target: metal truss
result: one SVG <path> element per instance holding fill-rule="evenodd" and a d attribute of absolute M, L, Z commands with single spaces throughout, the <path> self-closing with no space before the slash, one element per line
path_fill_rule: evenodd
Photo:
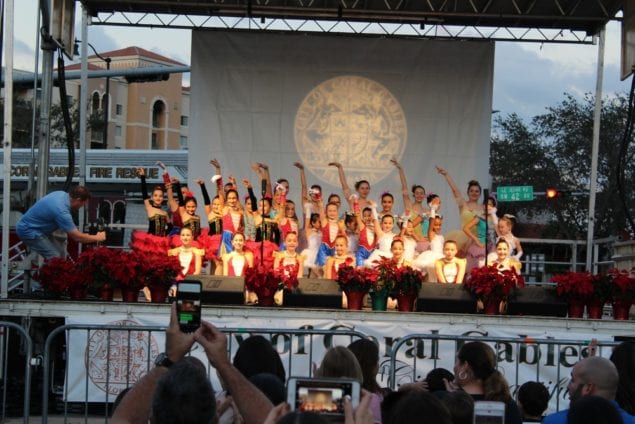
<path fill-rule="evenodd" d="M 433 39 L 510 41 L 553 43 L 593 44 L 596 38 L 586 32 L 560 29 L 462 26 L 423 23 L 419 24 L 348 21 L 336 21 L 304 19 L 229 17 L 213 16 L 204 17 L 187 15 L 164 15 L 153 13 L 140 14 L 136 13 L 117 12 L 108 14 L 100 14 L 91 21 L 91 25 L 184 29 L 208 29 L 254 31 L 300 32 L 307 33 L 329 33 L 333 34 Z"/>
<path fill-rule="evenodd" d="M 626 0 L 197 0 L 80 0 L 92 17 L 92 25 L 134 26 L 160 28 L 204 29 L 307 32 L 394 37 L 410 37 L 430 39 L 478 39 L 482 40 L 572 43 L 593 43 L 595 34 L 610 20 L 621 19 L 616 16 Z"/>

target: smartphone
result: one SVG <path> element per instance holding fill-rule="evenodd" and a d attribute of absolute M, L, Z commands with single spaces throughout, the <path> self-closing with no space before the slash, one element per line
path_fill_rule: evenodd
<path fill-rule="evenodd" d="M 353 408 L 358 406 L 360 398 L 360 384 L 357 380 L 338 378 L 339 379 L 321 378 L 297 378 L 291 377 L 288 382 L 287 389 L 287 401 L 291 407 L 291 410 L 296 410 L 304 412 L 312 412 L 324 415 L 332 421 L 344 421 L 344 396 L 350 396 Z"/>
<path fill-rule="evenodd" d="M 196 331 L 200 325 L 201 321 L 201 282 L 194 280 L 183 280 L 177 284 L 177 294 L 176 298 L 178 323 L 182 332 L 190 333 Z"/>
<path fill-rule="evenodd" d="M 473 424 L 504 424 L 505 420 L 505 403 L 496 401 L 475 401 L 474 406 Z"/>

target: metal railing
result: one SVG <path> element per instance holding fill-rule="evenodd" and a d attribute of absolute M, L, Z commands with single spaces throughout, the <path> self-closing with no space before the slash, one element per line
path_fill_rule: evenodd
<path fill-rule="evenodd" d="M 565 383 L 571 368 L 579 359 L 588 356 L 587 351 L 590 340 L 539 339 L 527 337 L 517 338 L 488 336 L 448 335 L 422 333 L 409 335 L 398 340 L 392 347 L 388 365 L 388 385 L 393 390 L 400 384 L 413 382 L 423 379 L 430 370 L 441 367 L 452 370 L 458 350 L 465 342 L 480 341 L 491 345 L 497 357 L 497 369 L 503 373 L 514 393 L 521 384 L 530 379 L 538 381 L 545 378 L 554 386 L 549 389 L 553 401 L 555 394 L 555 409 L 560 410 L 560 398 L 567 392 Z M 607 354 L 604 349 L 620 344 L 619 342 L 607 341 L 599 341 L 597 355 Z M 531 378 L 520 379 L 521 374 Z M 403 352 L 404 348 L 408 348 L 411 353 Z M 427 355 L 423 354 L 427 344 Z M 563 368 L 567 369 L 566 373 L 561 372 Z"/>
<path fill-rule="evenodd" d="M 48 423 L 49 399 L 51 391 L 61 397 L 62 406 L 57 408 L 65 418 L 72 414 L 74 420 L 83 418 L 84 422 L 93 421 L 101 415 L 107 423 L 112 410 L 112 404 L 121 391 L 131 386 L 153 366 L 153 360 L 161 350 L 157 338 L 164 336 L 165 326 L 113 325 L 84 325 L 72 324 L 58 327 L 51 332 L 45 342 L 43 363 L 42 422 Z M 358 338 L 367 338 L 365 334 L 353 330 L 281 329 L 227 328 L 220 328 L 228 337 L 228 356 L 232 357 L 242 341 L 251 335 L 261 335 L 271 341 L 283 360 L 288 375 L 311 376 L 314 360 L 321 360 L 323 350 L 335 345 L 346 345 Z M 65 336 L 64 349 L 65 364 L 57 364 L 53 359 L 55 341 Z M 190 354 L 208 362 L 199 346 L 195 345 Z M 219 383 L 210 365 L 207 371 L 213 384 L 218 387 Z M 64 373 L 56 372 L 58 381 L 53 381 L 52 374 L 59 365 L 64 367 Z M 72 345 L 79 342 L 85 344 L 85 350 Z M 96 395 L 95 388 L 101 389 Z"/>
<path fill-rule="evenodd" d="M 10 372 L 14 369 L 19 369 L 16 363 L 10 367 L 10 363 L 20 357 L 24 356 L 24 362 L 23 389 L 21 395 L 15 396 L 14 401 L 22 400 L 22 411 L 11 411 L 11 415 L 22 416 L 24 423 L 28 423 L 30 414 L 31 370 L 33 347 L 32 339 L 23 327 L 15 323 L 7 321 L 0 321 L 0 371 L 2 374 L 2 410 L 1 423 L 7 420 L 8 395 L 19 393 L 19 388 L 15 387 L 9 388 L 9 382 L 15 380 L 9 377 Z M 12 332 L 20 336 L 19 344 L 17 348 L 12 336 Z M 11 407 L 16 407 L 20 402 L 11 402 Z M 12 355 L 11 353 L 16 351 L 24 355 Z"/>

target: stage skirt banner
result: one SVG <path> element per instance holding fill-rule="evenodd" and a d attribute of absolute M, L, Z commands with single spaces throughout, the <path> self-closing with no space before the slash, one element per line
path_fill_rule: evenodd
<path fill-rule="evenodd" d="M 584 333 L 531 330 L 521 325 L 515 326 L 513 320 L 498 325 L 438 324 L 393 322 L 387 321 L 334 319 L 241 317 L 203 317 L 221 328 L 235 328 L 355 330 L 376 340 L 380 350 L 380 366 L 377 378 L 381 385 L 388 386 L 390 352 L 392 347 L 400 338 L 416 333 L 464 336 L 483 336 L 512 338 L 528 342 L 520 345 L 503 343 L 496 346 L 499 368 L 515 390 L 515 382 L 536 381 L 537 377 L 548 387 L 551 394 L 551 409 L 555 411 L 556 403 L 568 405 L 567 387 L 571 368 L 582 354 L 580 345 L 536 345 L 531 339 L 587 340 L 590 336 Z M 123 388 L 130 386 L 145 374 L 157 355 L 165 350 L 164 333 L 153 333 L 149 341 L 146 333 L 107 331 L 92 332 L 88 336 L 85 330 L 71 331 L 69 342 L 69 357 L 66 399 L 72 402 L 95 402 L 112 401 Z M 396 369 L 396 383 L 401 384 L 424 378 L 431 369 L 440 367 L 453 371 L 456 348 L 456 341 L 435 341 L 423 338 L 412 342 L 400 349 Z M 308 335 L 273 334 L 272 341 L 287 369 L 287 376 L 308 376 L 313 363 L 318 364 L 327 349 L 336 345 L 348 345 L 351 339 L 347 336 L 323 337 L 315 336 L 312 344 Z M 138 315 L 133 318 L 127 317 L 120 319 L 88 316 L 67 318 L 67 324 L 134 325 L 167 325 L 169 321 L 153 316 Z M 231 356 L 249 333 L 236 333 L 230 336 Z M 192 354 L 208 364 L 201 347 L 195 343 Z M 209 375 L 217 392 L 222 389 L 212 369 Z M 612 341 L 609 335 L 593 334 L 598 340 Z M 289 355 L 293 355 L 290 368 Z"/>
<path fill-rule="evenodd" d="M 410 184 L 419 184 L 442 197 L 446 229 L 459 228 L 458 211 L 447 183 L 434 166 L 446 167 L 463 192 L 469 180 L 476 179 L 486 188 L 488 182 L 489 148 L 492 107 L 494 43 L 489 41 L 461 42 L 331 35 L 283 34 L 211 31 L 193 31 L 192 50 L 188 175 L 190 186 L 198 177 L 208 182 L 214 171 L 209 162 L 213 157 L 220 161 L 224 177 L 249 178 L 256 188 L 260 179 L 250 168 L 256 162 L 268 164 L 272 179 L 285 178 L 292 182 L 288 199 L 296 201 L 296 213 L 301 214 L 299 170 L 292 165 L 298 160 L 304 165 L 309 185 L 320 184 L 325 195 L 342 192 L 337 170 L 329 162 L 340 162 L 345 169 L 349 187 L 362 178 L 371 184 L 370 198 L 379 204 L 380 194 L 389 190 L 395 197 L 394 212 L 403 213 L 400 178 L 390 158 L 401 161 Z M 247 193 L 240 183 L 241 198 Z"/>

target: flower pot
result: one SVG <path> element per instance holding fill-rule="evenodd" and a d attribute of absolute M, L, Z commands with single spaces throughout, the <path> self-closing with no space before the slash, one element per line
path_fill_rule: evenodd
<path fill-rule="evenodd" d="M 125 302 L 138 302 L 139 290 L 138 288 L 134 288 L 122 287 L 121 289 L 121 293 L 122 301 Z"/>
<path fill-rule="evenodd" d="M 108 285 L 105 285 L 100 288 L 98 295 L 100 300 L 107 301 L 112 301 L 114 296 L 114 290 L 112 286 Z"/>
<path fill-rule="evenodd" d="M 570 300 L 568 304 L 568 317 L 571 318 L 583 318 L 584 310 L 584 303 L 580 300 L 574 299 L 576 300 Z"/>
<path fill-rule="evenodd" d="M 414 304 L 418 297 L 418 293 L 405 293 L 407 294 L 398 293 L 396 297 L 397 297 L 397 310 L 404 312 L 410 312 L 414 311 Z"/>
<path fill-rule="evenodd" d="M 613 309 L 613 320 L 629 320 L 629 316 L 630 308 L 632 303 L 631 301 L 617 300 L 619 301 L 614 301 L 612 305 Z"/>
<path fill-rule="evenodd" d="M 590 319 L 600 319 L 602 318 L 604 302 L 603 302 L 596 300 L 592 300 L 586 305 L 587 307 L 587 318 Z"/>
<path fill-rule="evenodd" d="M 372 310 L 377 311 L 387 311 L 387 302 L 388 296 L 386 292 L 375 292 L 371 294 Z"/>
<path fill-rule="evenodd" d="M 274 306 L 275 302 L 274 298 L 276 291 L 275 289 L 263 288 L 255 291 L 258 298 L 258 302 L 257 305 L 262 306 Z"/>
<path fill-rule="evenodd" d="M 151 303 L 165 303 L 168 297 L 169 287 L 159 286 L 153 286 L 149 288 L 151 296 Z"/>
<path fill-rule="evenodd" d="M 504 299 L 498 296 L 493 296 L 495 297 L 490 297 L 484 300 L 483 305 L 483 310 L 484 314 L 489 315 L 500 315 L 500 307 L 502 300 Z"/>
<path fill-rule="evenodd" d="M 71 300 L 85 300 L 87 296 L 87 288 L 83 287 L 74 287 L 69 289 L 69 296 Z"/>
<path fill-rule="evenodd" d="M 347 302 L 347 309 L 352 310 L 362 310 L 363 300 L 366 293 L 358 291 L 345 291 Z"/>

